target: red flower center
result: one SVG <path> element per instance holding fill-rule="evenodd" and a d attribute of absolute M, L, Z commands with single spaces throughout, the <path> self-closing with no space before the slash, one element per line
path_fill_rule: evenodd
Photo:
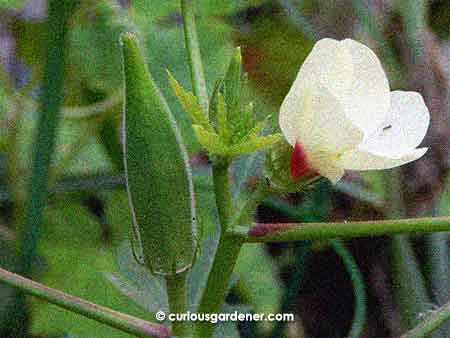
<path fill-rule="evenodd" d="M 294 179 L 298 179 L 303 176 L 312 169 L 310 165 L 305 151 L 302 145 L 297 141 L 295 144 L 294 149 L 291 155 L 290 164 L 290 169 L 291 175 Z"/>

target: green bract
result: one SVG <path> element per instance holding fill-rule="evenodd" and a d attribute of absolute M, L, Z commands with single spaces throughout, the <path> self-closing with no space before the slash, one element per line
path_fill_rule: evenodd
<path fill-rule="evenodd" d="M 200 144 L 211 154 L 227 157 L 234 157 L 263 149 L 281 140 L 281 134 L 276 134 L 265 136 L 259 136 L 266 124 L 266 120 L 257 122 L 254 115 L 253 104 L 248 101 L 246 93 L 247 81 L 242 75 L 240 49 L 237 47 L 224 78 L 218 82 L 210 100 L 209 119 L 194 95 L 183 88 L 168 71 L 169 81 L 180 103 L 184 109 L 191 117 L 194 131 Z"/>
<path fill-rule="evenodd" d="M 125 166 L 128 194 L 133 218 L 135 239 L 140 248 L 145 263 L 153 273 L 174 274 L 190 267 L 195 257 L 196 243 L 196 222 L 192 179 L 187 155 L 174 119 L 165 100 L 151 77 L 139 48 L 136 35 L 127 33 L 122 36 L 122 45 L 125 81 L 124 144 Z"/>

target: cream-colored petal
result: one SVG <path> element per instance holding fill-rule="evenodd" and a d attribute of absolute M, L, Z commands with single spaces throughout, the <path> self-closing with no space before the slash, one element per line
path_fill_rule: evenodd
<path fill-rule="evenodd" d="M 349 90 L 342 96 L 337 98 L 342 102 L 350 120 L 360 128 L 367 134 L 373 133 L 379 125 L 384 122 L 390 107 L 390 92 L 388 80 L 380 62 L 378 58 L 372 50 L 366 46 L 356 41 L 349 39 L 345 39 L 340 42 L 341 46 L 344 46 L 352 56 L 353 69 L 352 82 Z"/>
<path fill-rule="evenodd" d="M 349 89 L 353 81 L 353 58 L 350 52 L 338 41 L 330 38 L 326 38 L 318 41 L 314 46 L 312 50 L 305 60 L 300 69 L 294 84 L 295 87 L 299 88 L 312 81 L 319 83 L 335 96 L 339 98 L 345 96 Z"/>
<path fill-rule="evenodd" d="M 327 178 L 334 184 L 340 180 L 344 174 L 344 170 L 337 161 L 337 158 L 335 154 L 330 154 L 319 150 L 315 150 L 310 158 L 311 165 L 316 172 L 323 176 Z"/>
<path fill-rule="evenodd" d="M 339 161 L 339 165 L 346 169 L 353 170 L 367 170 L 388 169 L 400 166 L 418 159 L 424 155 L 429 148 L 420 148 L 418 149 L 414 149 L 408 153 L 399 158 L 390 158 L 381 156 L 362 150 L 358 150 L 351 152 L 347 153 L 341 157 Z"/>
<path fill-rule="evenodd" d="M 327 167 L 319 174 L 327 178 L 334 184 L 336 184 L 344 175 L 344 169 L 337 167 Z"/>
<path fill-rule="evenodd" d="M 304 147 L 306 152 L 310 155 L 318 150 L 328 152 L 334 154 L 339 154 L 357 147 L 362 142 L 363 134 L 346 116 L 339 101 L 321 84 L 312 81 L 299 88 L 293 86 L 284 101 L 280 109 L 279 118 L 280 127 L 288 142 L 293 146 L 298 140 Z"/>
<path fill-rule="evenodd" d="M 393 91 L 391 94 L 391 108 L 383 129 L 381 127 L 376 134 L 365 140 L 361 147 L 362 149 L 375 154 L 392 158 L 400 158 L 406 153 L 417 147 L 422 141 L 427 131 L 430 121 L 430 115 L 422 97 L 418 92 Z"/>

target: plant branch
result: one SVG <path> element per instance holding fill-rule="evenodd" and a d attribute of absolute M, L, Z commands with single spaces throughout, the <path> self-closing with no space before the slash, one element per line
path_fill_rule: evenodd
<path fill-rule="evenodd" d="M 401 338 L 418 338 L 425 337 L 436 329 L 442 324 L 446 321 L 450 319 L 450 301 L 441 307 L 436 311 L 431 311 L 429 317 L 417 326 L 400 337 Z"/>
<path fill-rule="evenodd" d="M 188 53 L 188 58 L 194 93 L 199 101 L 200 104 L 204 110 L 206 115 L 208 111 L 208 99 L 207 88 L 202 64 L 201 57 L 200 48 L 198 40 L 195 21 L 194 0 L 181 0 L 181 9 L 182 13 L 186 48 Z"/>
<path fill-rule="evenodd" d="M 115 328 L 127 333 L 144 337 L 169 337 L 169 331 L 167 327 L 162 325 L 148 322 L 138 318 L 109 309 L 73 296 L 46 286 L 8 271 L 0 268 L 0 283 L 2 283 L 17 288 L 24 292 L 47 301 L 58 306 L 86 317 Z"/>
<path fill-rule="evenodd" d="M 277 223 L 273 224 L 265 223 L 256 223 L 250 228 L 242 226 L 234 228 L 228 231 L 228 234 L 236 238 L 240 238 L 246 242 L 283 242 L 305 240 L 319 240 L 337 238 L 346 238 L 388 235 L 404 233 L 422 233 L 444 231 L 450 231 L 450 217 L 418 218 L 393 220 L 371 221 L 348 222 L 328 223 Z"/>

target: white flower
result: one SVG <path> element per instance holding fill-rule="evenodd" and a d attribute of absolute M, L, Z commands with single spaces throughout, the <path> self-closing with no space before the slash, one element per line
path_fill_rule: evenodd
<path fill-rule="evenodd" d="M 280 108 L 279 121 L 282 132 L 289 143 L 293 146 L 301 146 L 310 167 L 333 182 L 337 182 L 343 175 L 345 169 L 354 170 L 362 170 L 385 169 L 399 166 L 417 159 L 424 155 L 428 148 L 416 148 L 421 142 L 425 135 L 429 125 L 429 112 L 420 94 L 416 92 L 390 91 L 388 80 L 376 55 L 367 46 L 350 39 L 339 41 L 327 38 L 317 42 L 301 67 L 296 79 Z"/>

